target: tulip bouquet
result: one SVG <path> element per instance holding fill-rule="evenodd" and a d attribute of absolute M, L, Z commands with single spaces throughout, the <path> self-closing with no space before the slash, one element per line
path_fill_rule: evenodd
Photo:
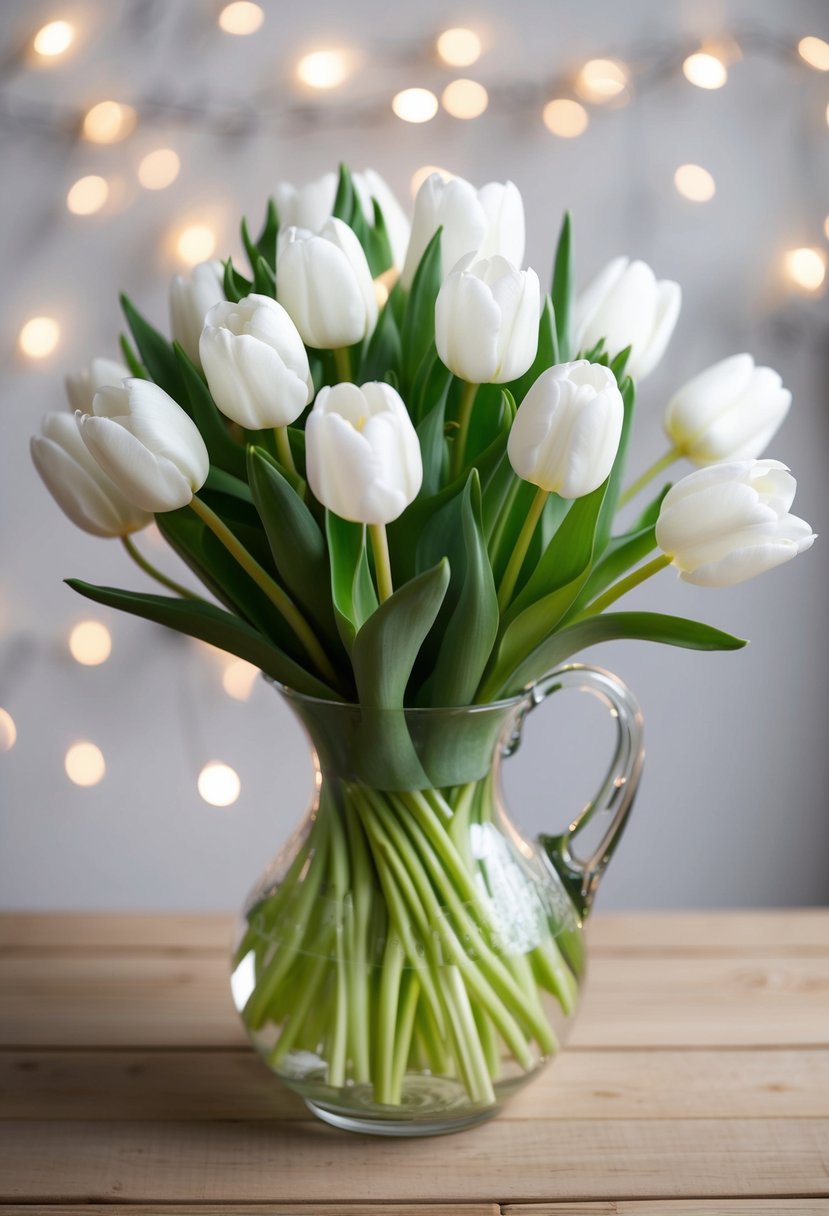
<path fill-rule="evenodd" d="M 123 299 L 131 337 L 121 340 L 126 367 L 101 359 L 67 383 L 74 413 L 50 414 L 31 446 L 37 469 L 62 508 L 81 528 L 121 539 L 132 557 L 173 595 L 125 591 L 69 580 L 80 594 L 209 642 L 253 663 L 282 688 L 317 705 L 358 706 L 363 724 L 279 886 L 259 902 L 238 956 L 256 952 L 256 975 L 240 1003 L 250 1028 L 268 1032 L 267 1052 L 274 1067 L 324 1041 L 328 1085 L 370 1084 L 381 1104 L 399 1104 L 406 1064 L 419 1054 L 436 1070 L 454 1070 L 473 1102 L 489 1103 L 505 1054 L 523 1071 L 555 1049 L 555 1035 L 538 998 L 544 990 L 566 1011 L 574 1002 L 575 966 L 550 930 L 521 966 L 493 946 L 487 891 L 459 826 L 486 819 L 481 765 L 451 738 L 413 742 L 405 715 L 411 708 L 483 706 L 515 696 L 568 657 L 608 638 L 635 638 L 706 650 L 739 648 L 742 641 L 701 623 L 649 612 L 607 611 L 625 592 L 672 563 L 685 581 L 712 586 L 735 583 L 788 560 L 813 543 L 812 529 L 790 513 L 796 482 L 783 464 L 759 457 L 788 410 L 790 397 L 775 373 L 741 354 L 714 365 L 678 391 L 667 407 L 667 456 L 624 489 L 636 387 L 663 355 L 678 317 L 681 292 L 640 262 L 613 261 L 577 299 L 572 287 L 570 218 L 561 226 L 550 293 L 524 268 L 524 210 L 516 187 L 429 177 L 418 192 L 410 237 L 398 206 L 376 175 L 353 176 L 344 168 L 305 194 L 283 187 L 256 240 L 241 226 L 250 269 L 206 262 L 171 287 L 172 344 Z M 155 570 L 131 538 L 154 518 L 168 543 L 205 585 L 205 599 Z M 700 467 L 617 523 L 625 504 L 681 456 Z M 453 983 L 441 986 L 428 942 L 437 920 Z M 313 895 L 328 891 L 340 920 L 314 913 Z M 380 925 L 389 945 L 375 960 L 368 944 Z M 463 947 L 471 930 L 481 939 L 473 956 Z M 402 968 L 406 958 L 422 963 L 414 980 Z"/>

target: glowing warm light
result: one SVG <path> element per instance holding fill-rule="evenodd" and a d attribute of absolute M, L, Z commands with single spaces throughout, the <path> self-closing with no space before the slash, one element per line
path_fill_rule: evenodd
<path fill-rule="evenodd" d="M 374 280 L 374 291 L 378 309 L 382 309 L 388 301 L 389 295 L 389 290 L 385 283 L 379 278 Z"/>
<path fill-rule="evenodd" d="M 824 222 L 824 232 L 826 236 L 827 240 L 829 240 L 829 216 L 828 214 Z"/>
<path fill-rule="evenodd" d="M 95 666 L 105 662 L 111 653 L 112 641 L 109 629 L 101 622 L 89 619 L 74 626 L 69 635 L 69 649 L 73 658 L 82 665 Z"/>
<path fill-rule="evenodd" d="M 109 195 L 109 186 L 105 178 L 96 175 L 90 175 L 78 179 L 68 191 L 66 200 L 68 209 L 71 213 L 83 216 L 93 214 L 103 207 Z"/>
<path fill-rule="evenodd" d="M 174 150 L 167 148 L 161 148 L 147 154 L 140 162 L 137 171 L 140 184 L 147 189 L 154 190 L 161 190 L 172 184 L 178 176 L 180 169 L 180 158 Z"/>
<path fill-rule="evenodd" d="M 225 692 L 235 699 L 242 701 L 247 700 L 251 693 L 255 682 L 260 672 L 253 664 L 241 659 L 236 659 L 229 663 L 222 675 L 222 684 Z"/>
<path fill-rule="evenodd" d="M 228 33 L 241 36 L 253 34 L 260 28 L 264 20 L 264 12 L 260 6 L 247 0 L 236 0 L 228 5 L 219 13 L 218 23 L 221 29 Z"/>
<path fill-rule="evenodd" d="M 725 85 L 728 75 L 726 65 L 715 55 L 708 52 L 697 52 L 687 57 L 683 64 L 683 72 L 687 80 L 694 85 L 701 88 L 711 90 L 718 89 Z"/>
<path fill-rule="evenodd" d="M 110 100 L 105 100 L 92 107 L 85 116 L 82 129 L 84 137 L 93 142 L 108 144 L 120 141 L 133 131 L 136 121 L 136 113 L 132 107 Z"/>
<path fill-rule="evenodd" d="M 626 90 L 629 80 L 628 68 L 618 60 L 601 58 L 591 60 L 584 64 L 576 80 L 576 89 L 585 100 L 598 105 L 616 98 Z"/>
<path fill-rule="evenodd" d="M 587 111 L 579 102 L 570 99 L 560 98 L 550 101 L 545 105 L 542 116 L 545 125 L 551 133 L 564 138 L 574 138 L 580 136 L 586 129 L 589 121 Z"/>
<path fill-rule="evenodd" d="M 349 63 L 347 55 L 343 51 L 331 49 L 312 52 L 300 59 L 296 69 L 297 78 L 307 86 L 318 89 L 330 89 L 338 86 L 345 81 L 349 73 Z"/>
<path fill-rule="evenodd" d="M 826 275 L 826 256 L 822 251 L 816 248 L 803 247 L 787 251 L 784 257 L 784 265 L 787 276 L 795 286 L 805 291 L 814 292 L 820 289 L 824 282 Z"/>
<path fill-rule="evenodd" d="M 198 791 L 203 800 L 212 806 L 223 807 L 231 805 L 238 799 L 241 788 L 241 783 L 238 774 L 229 766 L 217 761 L 213 761 L 205 765 L 198 776 Z"/>
<path fill-rule="evenodd" d="M 444 108 L 451 116 L 461 119 L 473 119 L 481 115 L 487 108 L 489 99 L 487 91 L 483 85 L 471 79 L 458 79 L 447 85 L 442 94 L 441 100 Z"/>
<path fill-rule="evenodd" d="M 829 44 L 824 40 L 814 36 L 806 36 L 798 44 L 798 52 L 803 60 L 810 66 L 819 71 L 829 71 Z"/>
<path fill-rule="evenodd" d="M 56 57 L 65 53 L 73 43 L 75 35 L 74 27 L 68 22 L 63 20 L 57 20 L 48 23 L 39 29 L 34 37 L 32 45 L 35 52 L 42 57 Z"/>
<path fill-rule="evenodd" d="M 106 767 L 102 752 L 96 745 L 90 742 L 83 741 L 74 744 L 68 749 L 65 755 L 64 765 L 66 774 L 74 784 L 85 787 L 92 786 L 100 782 L 105 775 Z"/>
<path fill-rule="evenodd" d="M 212 228 L 205 224 L 192 224 L 184 228 L 179 234 L 176 244 L 176 250 L 182 261 L 189 265 L 195 265 L 210 258 L 216 248 L 216 235 Z"/>
<path fill-rule="evenodd" d="M 437 40 L 437 51 L 439 56 L 447 65 L 455 67 L 464 67 L 469 66 L 476 62 L 482 53 L 482 45 L 479 36 L 472 30 L 465 28 L 452 28 L 443 32 Z"/>
<path fill-rule="evenodd" d="M 429 89 L 415 87 L 403 90 L 395 95 L 392 101 L 392 109 L 396 116 L 404 121 L 415 124 L 427 122 L 434 117 L 438 109 L 438 99 Z"/>
<path fill-rule="evenodd" d="M 415 197 L 421 186 L 432 174 L 437 173 L 446 181 L 452 180 L 456 175 L 447 170 L 435 165 L 424 165 L 416 170 L 412 176 L 410 184 L 411 193 Z"/>
<path fill-rule="evenodd" d="M 6 709 L 0 707 L 0 753 L 7 752 L 14 746 L 17 736 L 17 731 L 15 721 Z"/>
<path fill-rule="evenodd" d="M 711 173 L 701 166 L 689 163 L 678 167 L 674 175 L 674 184 L 679 194 L 690 201 L 699 202 L 706 202 L 713 198 L 716 191 L 715 181 Z"/>
<path fill-rule="evenodd" d="M 31 319 L 23 325 L 18 338 L 19 347 L 23 354 L 31 358 L 39 359 L 47 357 L 56 349 L 60 336 L 60 328 L 57 321 L 50 317 L 40 316 Z"/>

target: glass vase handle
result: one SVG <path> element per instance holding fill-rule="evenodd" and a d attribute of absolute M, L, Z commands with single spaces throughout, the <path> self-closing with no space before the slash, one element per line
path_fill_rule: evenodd
<path fill-rule="evenodd" d="M 589 913 L 601 878 L 614 852 L 633 804 L 641 776 L 644 758 L 642 713 L 634 696 L 622 681 L 601 668 L 573 663 L 558 669 L 539 681 L 531 691 L 531 708 L 535 708 L 550 695 L 563 689 L 573 689 L 598 697 L 609 709 L 617 728 L 615 749 L 605 778 L 597 794 L 571 822 L 565 832 L 554 836 L 540 835 L 538 840 L 564 884 L 582 919 Z M 589 825 L 603 822 L 604 829 L 585 857 L 578 852 L 578 841 Z"/>

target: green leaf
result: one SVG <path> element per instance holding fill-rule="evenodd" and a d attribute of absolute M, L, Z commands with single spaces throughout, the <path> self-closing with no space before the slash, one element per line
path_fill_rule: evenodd
<path fill-rule="evenodd" d="M 119 338 L 119 345 L 126 364 L 132 376 L 143 379 L 147 379 L 147 373 L 140 361 L 131 344 L 125 334 L 121 334 Z"/>
<path fill-rule="evenodd" d="M 186 400 L 178 364 L 172 346 L 138 311 L 126 295 L 121 294 L 120 302 L 145 368 L 154 382 L 176 400 L 180 405 Z"/>
<path fill-rule="evenodd" d="M 435 337 L 435 305 L 442 281 L 441 258 L 441 239 L 442 229 L 438 228 L 426 249 L 416 271 L 407 302 L 402 329 L 402 347 L 403 351 L 402 382 L 406 394 L 413 384 L 415 376 L 426 353 L 433 344 Z"/>
<path fill-rule="evenodd" d="M 249 486 L 246 482 L 214 465 L 211 465 L 204 487 L 206 490 L 236 498 L 249 504 L 253 504 L 253 499 Z"/>
<path fill-rule="evenodd" d="M 336 623 L 345 648 L 351 653 L 356 635 L 368 618 L 377 610 L 378 602 L 366 551 L 366 530 L 364 525 L 345 520 L 330 512 L 326 512 L 326 527 L 331 575 L 331 594 Z"/>
<path fill-rule="evenodd" d="M 266 532 L 277 571 L 283 584 L 293 598 L 305 609 L 328 639 L 336 639 L 337 635 L 331 606 L 329 565 L 325 540 L 316 521 L 304 502 L 270 457 L 260 448 L 251 447 L 248 451 L 248 479 L 254 502 Z"/>
<path fill-rule="evenodd" d="M 546 296 L 539 324 L 539 336 L 537 353 L 531 366 L 524 375 L 509 385 L 514 400 L 520 405 L 529 390 L 541 373 L 559 362 L 558 338 L 556 330 L 556 320 L 551 298 Z"/>
<path fill-rule="evenodd" d="M 573 281 L 571 251 L 571 217 L 569 211 L 564 215 L 556 250 L 552 287 L 552 305 L 555 318 L 557 342 L 559 361 L 566 362 L 571 358 L 572 346 Z"/>
<path fill-rule="evenodd" d="M 195 422 L 207 447 L 211 463 L 237 478 L 243 478 L 246 472 L 244 447 L 233 440 L 224 417 L 219 411 L 201 374 L 178 343 L 173 343 L 173 350 L 184 395 L 182 403 Z"/>
<path fill-rule="evenodd" d="M 224 264 L 223 284 L 226 297 L 230 302 L 237 303 L 243 298 L 250 294 L 253 288 L 253 283 L 240 274 L 234 267 L 230 257 Z"/>
<path fill-rule="evenodd" d="M 360 377 L 362 382 L 382 380 L 390 370 L 398 371 L 401 359 L 401 340 L 391 305 L 388 301 L 380 313 L 377 325 L 367 345 L 360 369 Z"/>
<path fill-rule="evenodd" d="M 420 493 L 427 496 L 434 495 L 439 490 L 445 471 L 447 460 L 445 436 L 445 416 L 447 400 L 452 377 L 448 370 L 444 369 L 443 387 L 431 408 L 416 428 L 422 454 L 423 472 L 423 481 Z"/>
<path fill-rule="evenodd" d="M 525 659 L 502 684 L 483 689 L 480 699 L 516 694 L 571 656 L 589 647 L 607 641 L 621 639 L 641 640 L 703 651 L 739 649 L 746 645 L 745 641 L 706 624 L 668 615 L 640 612 L 604 613 L 573 624 L 554 634 Z"/>
<path fill-rule="evenodd" d="M 258 238 L 254 242 L 250 236 L 247 222 L 244 218 L 241 223 L 241 237 L 252 269 L 255 273 L 258 260 L 263 259 L 268 269 L 275 275 L 276 265 L 277 242 L 279 223 L 278 215 L 274 199 L 269 199 L 264 223 Z"/>
<path fill-rule="evenodd" d="M 594 553 L 601 554 L 609 542 L 612 532 L 619 498 L 622 492 L 627 456 L 635 409 L 635 385 L 630 377 L 625 377 L 619 384 L 624 406 L 624 419 L 619 446 L 609 478 L 607 491 L 598 522 Z"/>
<path fill-rule="evenodd" d="M 356 194 L 349 168 L 344 162 L 339 165 L 339 178 L 332 213 L 333 217 L 340 219 L 349 225 L 353 215 L 355 206 Z"/>
<path fill-rule="evenodd" d="M 263 257 L 258 256 L 254 268 L 254 279 L 253 288 L 256 293 L 276 299 L 276 282 L 275 275 Z"/>
<path fill-rule="evenodd" d="M 68 579 L 68 585 L 88 599 L 151 621 L 208 643 L 248 661 L 276 680 L 305 695 L 328 699 L 340 699 L 334 691 L 307 672 L 249 625 L 216 606 L 162 596 L 138 594 L 113 588 L 92 585 L 76 579 Z"/>
<path fill-rule="evenodd" d="M 447 617 L 433 669 L 422 690 L 421 703 L 442 706 L 464 705 L 471 702 L 487 664 L 498 632 L 499 614 L 496 589 L 482 530 L 480 484 L 477 471 L 473 469 L 448 523 L 451 528 L 450 541 L 443 552 L 449 558 L 451 578 L 439 616 Z"/>
<path fill-rule="evenodd" d="M 373 226 L 367 227 L 366 238 L 366 255 L 372 275 L 375 279 L 393 266 L 393 254 L 384 215 L 377 199 L 372 196 L 373 220 Z"/>
<path fill-rule="evenodd" d="M 352 661 L 361 706 L 379 709 L 402 709 L 409 679 L 418 653 L 438 614 L 450 581 L 449 562 L 444 558 L 436 566 L 401 586 L 369 616 L 357 633 L 352 653 Z"/>

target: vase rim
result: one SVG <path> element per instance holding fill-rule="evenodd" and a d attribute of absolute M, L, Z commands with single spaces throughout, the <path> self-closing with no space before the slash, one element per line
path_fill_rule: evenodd
<path fill-rule="evenodd" d="M 403 706 L 402 711 L 407 717 L 411 715 L 425 716 L 443 714 L 472 714 L 495 710 L 505 710 L 516 708 L 532 697 L 533 687 L 532 683 L 515 696 L 486 702 L 461 705 L 419 706 Z M 265 681 L 276 689 L 286 700 L 300 702 L 307 705 L 329 708 L 333 710 L 365 710 L 361 702 L 343 701 L 317 697 L 297 691 L 264 672 L 262 676 Z M 399 710 L 383 707 L 376 707 L 378 712 L 399 712 Z"/>

